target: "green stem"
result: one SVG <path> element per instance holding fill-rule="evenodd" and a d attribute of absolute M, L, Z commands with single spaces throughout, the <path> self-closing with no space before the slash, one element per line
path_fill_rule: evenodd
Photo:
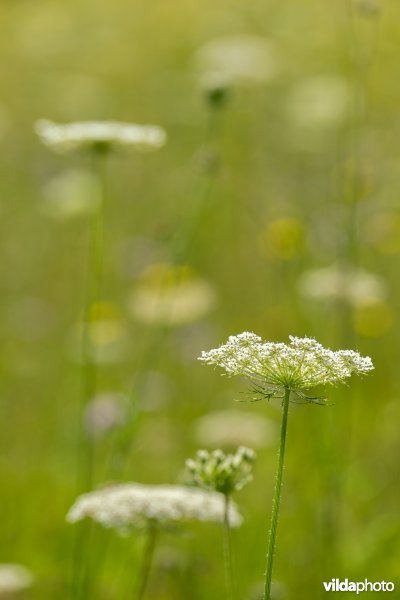
<path fill-rule="evenodd" d="M 85 408 L 96 393 L 98 372 L 91 339 L 91 325 L 94 319 L 93 310 L 100 301 L 103 273 L 104 251 L 104 210 L 106 191 L 105 175 L 106 159 L 107 155 L 99 150 L 94 149 L 92 158 L 93 182 L 94 190 L 93 195 L 97 205 L 97 210 L 92 214 L 89 249 L 86 296 L 85 300 L 82 339 L 82 384 L 80 418 L 82 419 Z M 82 440 L 82 450 L 79 462 L 79 484 L 82 490 L 92 488 L 93 472 L 93 457 L 94 451 L 93 442 L 86 434 L 83 428 L 84 424 L 81 419 L 80 425 Z"/>
<path fill-rule="evenodd" d="M 157 534 L 157 530 L 154 524 L 149 524 L 147 531 L 147 538 L 145 544 L 143 559 L 140 572 L 139 579 L 139 584 L 137 594 L 136 593 L 137 600 L 143 600 L 147 586 L 153 558 Z"/>
<path fill-rule="evenodd" d="M 85 408 L 96 393 L 98 372 L 92 345 L 90 328 L 93 321 L 93 309 L 100 300 L 103 270 L 104 242 L 104 210 L 106 191 L 105 179 L 107 153 L 93 148 L 92 159 L 93 185 L 93 197 L 98 206 L 91 217 L 86 288 L 81 345 L 81 395 L 78 416 L 77 494 L 81 494 L 83 490 L 90 490 L 93 484 L 94 448 L 93 441 L 85 431 L 84 416 Z M 77 526 L 74 540 L 72 574 L 72 597 L 77 600 L 88 597 L 90 581 L 90 572 L 88 547 L 91 528 L 89 523 L 82 523 Z"/>
<path fill-rule="evenodd" d="M 282 484 L 284 464 L 284 459 L 286 440 L 288 414 L 290 395 L 290 389 L 285 387 L 285 392 L 283 400 L 283 407 L 281 427 L 280 438 L 280 445 L 278 455 L 278 464 L 273 504 L 270 529 L 267 555 L 264 594 L 264 600 L 270 600 L 271 596 L 271 588 L 273 564 L 274 555 L 278 520 L 281 497 Z"/>
<path fill-rule="evenodd" d="M 233 563 L 232 554 L 231 531 L 229 520 L 229 516 L 230 498 L 228 494 L 225 494 L 223 530 L 224 562 L 226 593 L 227 600 L 233 600 Z"/>

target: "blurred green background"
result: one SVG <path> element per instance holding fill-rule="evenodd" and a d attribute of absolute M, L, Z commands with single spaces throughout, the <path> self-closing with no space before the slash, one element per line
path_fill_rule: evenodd
<path fill-rule="evenodd" d="M 3 0 L 0 5 L 1 98 L 0 107 L 1 397 L 0 445 L 1 493 L 0 563 L 19 562 L 34 572 L 35 584 L 21 598 L 68 598 L 74 529 L 64 518 L 76 495 L 76 463 L 80 378 L 76 332 L 83 314 L 90 214 L 87 185 L 89 161 L 82 156 L 60 157 L 41 145 L 32 128 L 39 117 L 61 122 L 108 119 L 164 126 L 169 143 L 158 152 L 109 159 L 104 278 L 101 303 L 94 308 L 99 370 L 98 395 L 85 420 L 96 446 L 95 485 L 119 479 L 161 484 L 181 480 L 184 461 L 200 447 L 228 449 L 244 442 L 258 453 L 254 481 L 236 497 L 246 521 L 235 534 L 237 599 L 259 599 L 274 479 L 280 412 L 279 401 L 237 404 L 233 400 L 246 400 L 244 383 L 226 378 L 195 361 L 200 352 L 223 343 L 228 335 L 250 330 L 269 340 L 286 341 L 288 335 L 311 336 L 333 349 L 350 347 L 372 356 L 376 369 L 371 377 L 327 392 L 333 406 L 293 405 L 290 416 L 284 489 L 274 575 L 276 600 L 318 599 L 324 595 L 322 581 L 339 578 L 399 581 L 399 541 L 399 319 L 400 190 L 398 41 L 400 33 L 400 8 L 394 0 L 316 1 L 176 0 L 169 2 Z M 221 532 L 217 526 L 188 527 L 181 536 L 165 535 L 157 551 L 147 597 L 157 600 L 216 600 L 224 597 Z M 89 599 L 129 599 L 142 545 L 140 534 L 126 539 L 94 528 L 92 543 L 98 566 Z M 176 318 L 165 317 L 163 306 L 177 301 Z M 201 421 L 207 414 L 234 409 L 232 414 Z M 227 101 L 219 106 L 211 102 L 216 89 Z M 138 414 L 134 427 L 128 427 L 132 407 Z"/>

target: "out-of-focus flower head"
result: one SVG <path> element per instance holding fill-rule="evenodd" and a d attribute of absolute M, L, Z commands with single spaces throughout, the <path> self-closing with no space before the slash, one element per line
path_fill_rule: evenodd
<path fill-rule="evenodd" d="M 279 218 L 271 221 L 266 226 L 259 236 L 259 247 L 262 254 L 267 258 L 275 258 L 284 261 L 289 261 L 298 258 L 303 254 L 306 242 L 305 237 L 305 232 L 303 224 L 297 219 L 293 218 Z"/>
<path fill-rule="evenodd" d="M 347 81 L 336 75 L 319 75 L 310 77 L 299 82 L 293 86 L 286 102 L 286 112 L 289 119 L 295 124 L 306 127 L 325 127 L 336 126 L 346 115 L 350 99 Z"/>
<path fill-rule="evenodd" d="M 145 485 L 137 483 L 125 483 L 108 487 L 85 494 L 78 498 L 67 515 L 67 520 L 72 523 L 79 521 L 86 518 L 90 518 L 104 527 L 115 529 L 121 533 L 126 533 L 133 529 L 141 529 L 151 524 L 162 527 L 177 525 L 192 521 L 211 522 L 223 522 L 224 516 L 224 500 L 223 495 L 218 493 L 194 488 L 175 485 Z M 232 527 L 237 527 L 241 525 L 242 519 L 235 504 L 231 504 L 229 516 Z"/>
<path fill-rule="evenodd" d="M 31 587 L 34 580 L 32 573 L 25 567 L 19 564 L 5 563 L 0 565 L 0 597 L 8 598 L 15 593 L 21 592 Z"/>
<path fill-rule="evenodd" d="M 112 364 L 117 363 L 124 359 L 128 347 L 127 327 L 120 315 L 118 307 L 114 304 L 110 302 L 99 302 L 92 306 L 89 313 L 89 318 L 87 323 L 80 323 L 75 326 L 68 339 L 68 348 L 72 357 L 79 362 L 85 361 L 88 357 L 83 357 L 81 351 L 81 345 L 84 328 L 88 328 L 88 340 L 89 346 L 86 351 L 90 354 L 90 360 L 98 364 Z"/>
<path fill-rule="evenodd" d="M 214 82 L 219 81 L 225 85 L 259 83 L 265 83 L 274 78 L 279 67 L 276 48 L 271 41 L 261 36 L 249 35 L 231 35 L 210 40 L 200 47 L 195 56 L 195 65 L 197 69 L 203 76 L 212 77 Z"/>
<path fill-rule="evenodd" d="M 145 151 L 158 149 L 166 143 L 166 133 L 161 127 L 153 125 L 141 125 L 112 121 L 85 121 L 66 124 L 58 124 L 48 120 L 42 119 L 35 122 L 35 130 L 42 142 L 56 152 L 62 154 L 68 154 L 75 151 L 86 150 L 112 151 L 124 154 L 134 151 Z"/>
<path fill-rule="evenodd" d="M 194 434 L 196 439 L 199 443 L 207 446 L 220 447 L 236 447 L 239 445 L 250 445 L 256 447 L 261 447 L 268 446 L 274 443 L 275 439 L 275 424 L 266 417 L 237 409 L 232 409 L 212 412 L 196 420 L 194 424 Z"/>
<path fill-rule="evenodd" d="M 193 484 L 205 489 L 216 491 L 226 495 L 230 495 L 234 492 L 243 489 L 252 479 L 252 474 L 253 464 L 255 460 L 255 454 L 253 450 L 246 447 L 242 446 L 237 449 L 236 454 L 226 454 L 220 449 L 209 452 L 206 450 L 199 450 L 196 455 L 195 459 L 188 459 L 186 462 L 186 467 Z"/>
<path fill-rule="evenodd" d="M 104 392 L 95 396 L 86 406 L 84 414 L 84 420 L 85 428 L 89 436 L 96 439 L 103 437 L 106 433 L 125 422 L 127 410 L 127 403 L 125 398 L 119 394 L 111 392 Z"/>
<path fill-rule="evenodd" d="M 400 253 L 400 215 L 399 211 L 393 210 L 385 210 L 374 215 L 369 218 L 366 223 L 366 237 L 369 243 L 375 247 L 382 255 L 394 255 Z"/>
<path fill-rule="evenodd" d="M 320 147 L 321 141 L 326 144 L 326 137 L 345 121 L 351 104 L 351 97 L 348 84 L 345 79 L 337 75 L 319 75 L 304 79 L 295 84 L 289 92 L 286 101 L 282 104 L 287 123 L 286 135 L 291 145 L 300 150 L 314 152 Z"/>
<path fill-rule="evenodd" d="M 161 324 L 173 326 L 182 325 L 193 322 L 203 317 L 214 307 L 216 298 L 214 290 L 209 283 L 198 277 L 190 267 L 184 266 L 175 266 L 165 263 L 158 263 L 150 266 L 143 272 L 131 296 L 129 304 L 132 315 L 142 322 L 150 324 Z"/>
<path fill-rule="evenodd" d="M 381 277 L 362 269 L 340 267 L 337 264 L 322 268 L 307 270 L 301 275 L 298 285 L 300 293 L 306 297 L 315 299 L 340 301 L 349 303 L 350 305 L 357 306 L 369 301 L 380 300 L 384 299 L 387 295 L 387 287 L 384 279 Z"/>

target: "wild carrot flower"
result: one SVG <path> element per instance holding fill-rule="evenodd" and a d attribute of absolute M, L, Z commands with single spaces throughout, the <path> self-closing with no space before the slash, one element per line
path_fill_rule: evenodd
<path fill-rule="evenodd" d="M 311 400 L 318 400 L 305 395 L 303 391 L 317 386 L 342 382 L 353 374 L 365 374 L 374 368 L 370 357 L 363 357 L 357 352 L 350 350 L 333 351 L 325 348 L 314 339 L 306 337 L 302 338 L 289 335 L 290 343 L 263 342 L 261 338 L 254 333 L 244 332 L 235 336 L 230 336 L 226 344 L 207 352 L 203 351 L 199 360 L 211 365 L 219 366 L 225 369 L 229 375 L 242 375 L 252 383 L 253 391 L 266 397 L 279 396 L 286 389 L 303 398 Z"/>
<path fill-rule="evenodd" d="M 13 594 L 21 592 L 32 586 L 33 581 L 33 577 L 30 571 L 22 565 L 10 563 L 0 564 L 0 596 L 9 598 Z"/>
<path fill-rule="evenodd" d="M 125 483 L 108 487 L 85 494 L 79 497 L 68 513 L 67 520 L 72 523 L 79 521 L 88 517 L 106 528 L 114 529 L 121 534 L 127 534 L 133 529 L 144 530 L 146 537 L 142 563 L 138 580 L 137 600 L 141 600 L 145 594 L 157 537 L 160 529 L 173 527 L 192 521 L 223 523 L 225 516 L 225 506 L 224 497 L 221 493 L 174 485 L 146 485 L 135 483 Z M 233 527 L 241 526 L 242 518 L 236 506 L 232 503 L 229 508 L 229 516 Z"/>
<path fill-rule="evenodd" d="M 81 150 L 110 150 L 120 153 L 128 153 L 135 150 L 147 151 L 159 148 L 166 143 L 166 133 L 161 127 L 153 125 L 141 125 L 112 121 L 87 121 L 64 124 L 58 124 L 42 118 L 35 123 L 35 130 L 42 142 L 60 154 L 66 154 Z"/>
<path fill-rule="evenodd" d="M 371 359 L 351 350 L 340 350 L 335 352 L 325 348 L 315 340 L 307 337 L 301 338 L 290 336 L 290 344 L 267 342 L 263 342 L 261 338 L 253 333 L 245 332 L 228 339 L 227 343 L 215 349 L 202 353 L 200 360 L 208 364 L 222 367 L 230 375 L 241 375 L 250 381 L 259 398 L 282 397 L 282 418 L 276 480 L 267 555 L 264 591 L 264 600 L 270 600 L 273 562 L 282 486 L 289 403 L 292 393 L 311 402 L 321 403 L 321 398 L 307 396 L 303 391 L 316 386 L 343 382 L 353 374 L 363 375 L 374 368 Z"/>
<path fill-rule="evenodd" d="M 196 455 L 195 459 L 188 459 L 186 462 L 187 469 L 194 483 L 201 488 L 212 490 L 228 495 L 243 488 L 252 478 L 252 468 L 255 458 L 255 452 L 249 448 L 241 446 L 235 454 L 226 454 L 221 450 L 215 450 L 211 453 L 206 450 L 199 450 Z"/>
<path fill-rule="evenodd" d="M 371 300 L 383 300 L 387 295 L 387 287 L 383 278 L 376 275 L 363 269 L 349 268 L 341 268 L 337 265 L 333 265 L 326 267 L 307 270 L 301 276 L 299 280 L 299 290 L 305 297 L 320 300 L 342 301 L 354 306 L 357 306 Z"/>
<path fill-rule="evenodd" d="M 79 496 L 67 515 L 67 520 L 72 523 L 88 517 L 105 527 L 115 529 L 121 532 L 125 532 L 136 528 L 140 529 L 145 528 L 150 521 L 159 526 L 167 526 L 191 521 L 214 522 L 222 522 L 224 515 L 224 503 L 222 494 L 189 487 L 174 485 L 145 485 L 137 483 L 125 483 L 104 488 Z M 235 505 L 232 505 L 230 515 L 234 527 L 240 526 L 242 519 Z"/>
<path fill-rule="evenodd" d="M 186 468 L 193 483 L 201 488 L 220 492 L 225 497 L 225 508 L 223 534 L 224 542 L 224 562 L 227 600 L 232 600 L 234 595 L 232 548 L 230 515 L 231 507 L 231 496 L 234 492 L 242 489 L 252 478 L 252 469 L 255 458 L 254 450 L 241 446 L 235 454 L 226 454 L 220 449 L 209 452 L 205 450 L 199 450 L 195 458 L 186 460 Z"/>

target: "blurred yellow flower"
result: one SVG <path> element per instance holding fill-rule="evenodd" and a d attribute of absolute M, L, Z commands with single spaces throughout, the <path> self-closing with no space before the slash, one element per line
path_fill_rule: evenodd
<path fill-rule="evenodd" d="M 279 218 L 269 222 L 259 237 L 259 247 L 262 254 L 268 258 L 274 257 L 284 261 L 289 261 L 298 257 L 303 253 L 305 246 L 305 233 L 304 228 L 301 222 L 294 218 Z"/>
<path fill-rule="evenodd" d="M 112 303 L 106 302 L 101 302 L 92 306 L 89 312 L 89 320 L 87 324 L 88 330 L 89 351 L 91 355 L 91 360 L 97 364 L 112 364 L 120 361 L 125 357 L 128 343 L 126 326 L 120 316 L 117 306 Z M 79 323 L 73 330 L 69 336 L 68 345 L 70 352 L 74 359 L 80 362 L 82 361 L 81 350 L 81 342 L 85 323 Z"/>
<path fill-rule="evenodd" d="M 370 218 L 366 226 L 366 236 L 369 242 L 381 253 L 385 255 L 391 255 L 400 253 L 400 212 L 388 210 L 377 214 Z"/>
<path fill-rule="evenodd" d="M 165 263 L 157 263 L 146 268 L 134 289 L 129 302 L 130 311 L 140 321 L 150 324 L 161 324 L 175 326 L 190 323 L 204 317 L 215 305 L 216 295 L 209 283 L 198 277 L 189 266 L 175 266 Z"/>

